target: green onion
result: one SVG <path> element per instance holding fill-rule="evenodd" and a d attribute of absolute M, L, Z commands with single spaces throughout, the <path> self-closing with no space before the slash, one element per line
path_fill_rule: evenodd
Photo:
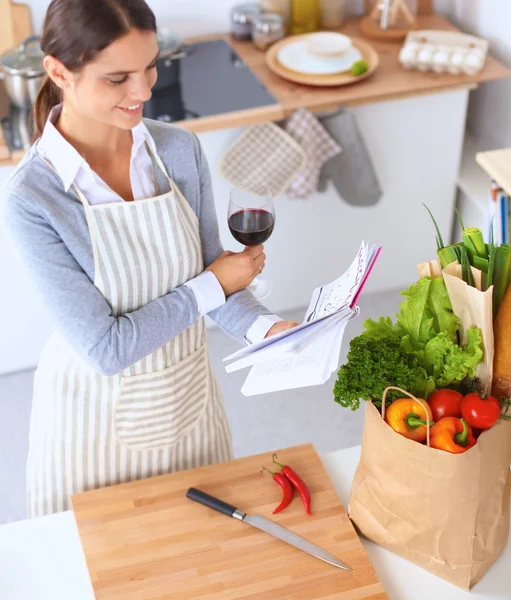
<path fill-rule="evenodd" d="M 511 281 L 511 246 L 507 244 L 503 244 L 495 248 L 495 255 L 494 268 L 492 276 L 492 281 L 494 286 L 493 299 L 494 317 L 496 315 L 506 292 Z"/>
<path fill-rule="evenodd" d="M 462 246 L 461 244 L 457 244 L 438 249 L 437 254 L 441 264 L 442 268 L 444 268 L 453 262 L 460 261 L 460 250 Z"/>
<path fill-rule="evenodd" d="M 461 216 L 461 215 L 457 207 L 455 207 L 455 211 L 459 221 L 460 226 L 462 231 L 465 229 Z"/>
<path fill-rule="evenodd" d="M 487 260 L 487 251 L 482 232 L 477 228 L 467 228 L 463 230 L 463 242 L 468 251 L 471 261 L 476 256 Z"/>
<path fill-rule="evenodd" d="M 488 262 L 487 285 L 487 289 L 493 285 L 493 279 L 495 266 L 496 250 L 495 246 L 489 245 L 488 251 L 489 255 Z"/>
<path fill-rule="evenodd" d="M 463 246 L 461 250 L 462 279 L 470 286 L 475 287 L 475 283 L 470 263 L 467 249 Z"/>
<path fill-rule="evenodd" d="M 433 222 L 436 232 L 437 249 L 440 250 L 444 248 L 444 243 L 438 226 L 435 219 L 434 218 L 432 213 L 428 207 L 423 203 L 424 208 L 425 207 L 429 214 Z"/>
<path fill-rule="evenodd" d="M 478 256 L 474 256 L 472 261 L 472 265 L 477 269 L 481 271 L 486 274 L 488 273 L 489 263 L 488 259 L 485 259 Z"/>

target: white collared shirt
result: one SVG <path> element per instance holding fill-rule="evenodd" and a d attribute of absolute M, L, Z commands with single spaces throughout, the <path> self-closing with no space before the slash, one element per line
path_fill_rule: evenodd
<path fill-rule="evenodd" d="M 62 109 L 62 105 L 58 105 L 53 108 L 37 145 L 38 152 L 52 163 L 63 183 L 67 192 L 73 183 L 82 191 L 89 204 L 93 205 L 114 202 L 125 201 L 105 183 L 99 175 L 94 172 L 84 158 L 61 134 L 55 126 Z M 156 148 L 153 138 L 142 121 L 132 129 L 133 142 L 130 163 L 130 180 L 134 198 L 136 200 L 153 197 L 156 193 L 156 187 L 154 182 L 152 161 L 146 146 L 148 144 L 152 152 L 156 155 Z"/>
<path fill-rule="evenodd" d="M 55 126 L 62 109 L 61 103 L 52 109 L 41 137 L 37 144 L 37 150 L 41 156 L 50 161 L 61 179 L 67 192 L 73 184 L 80 189 L 90 205 L 125 201 L 106 184 L 98 174 L 94 172 L 84 158 L 60 133 Z M 153 174 L 153 166 L 147 145 L 153 153 L 157 153 L 154 141 L 143 121 L 132 129 L 133 142 L 130 161 L 130 179 L 134 200 L 139 200 L 155 196 L 157 192 Z M 226 300 L 223 290 L 215 275 L 211 271 L 206 271 L 184 284 L 192 290 L 196 299 L 200 317 L 223 305 Z M 274 323 L 281 319 L 273 315 L 259 317 L 248 331 L 245 339 L 251 344 L 263 339 Z"/>

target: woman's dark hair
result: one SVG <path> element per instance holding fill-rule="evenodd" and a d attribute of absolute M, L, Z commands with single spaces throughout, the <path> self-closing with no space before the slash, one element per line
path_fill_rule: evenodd
<path fill-rule="evenodd" d="M 46 14 L 41 41 L 41 47 L 43 52 L 60 60 L 68 70 L 78 72 L 86 64 L 91 61 L 103 50 L 113 42 L 133 29 L 156 32 L 156 22 L 155 15 L 145 0 L 52 0 Z M 55 105 L 61 102 L 61 89 L 47 76 L 38 94 L 34 108 L 34 116 L 36 132 L 36 138 L 41 135 L 50 112 Z"/>

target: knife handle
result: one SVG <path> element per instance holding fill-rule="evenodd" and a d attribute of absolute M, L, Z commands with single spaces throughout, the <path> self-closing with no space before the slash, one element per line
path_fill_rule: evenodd
<path fill-rule="evenodd" d="M 230 517 L 234 517 L 242 520 L 246 515 L 235 507 L 198 489 L 192 487 L 186 492 L 186 497 Z"/>

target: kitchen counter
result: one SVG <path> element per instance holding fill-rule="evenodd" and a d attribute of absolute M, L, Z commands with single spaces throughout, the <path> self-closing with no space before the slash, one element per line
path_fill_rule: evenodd
<path fill-rule="evenodd" d="M 392 43 L 369 40 L 380 55 L 380 65 L 375 74 L 362 82 L 334 88 L 314 88 L 295 84 L 282 79 L 271 72 L 265 62 L 265 53 L 254 47 L 252 43 L 234 42 L 228 34 L 221 36 L 215 35 L 185 40 L 190 43 L 222 38 L 229 42 L 247 66 L 278 101 L 272 106 L 182 121 L 178 124 L 196 133 L 245 126 L 270 121 L 277 121 L 285 118 L 298 108 L 304 108 L 317 112 L 334 109 L 340 106 L 355 106 L 370 103 L 463 89 L 473 89 L 481 83 L 511 76 L 511 71 L 489 55 L 484 70 L 474 76 L 437 74 L 406 70 L 398 63 L 398 56 L 402 43 Z M 434 14 L 419 16 L 419 29 L 458 30 L 441 16 Z M 23 152 L 18 152 L 11 157 L 0 131 L 0 167 L 14 164 L 21 159 Z M 349 36 L 362 37 L 358 18 L 350 18 L 340 31 Z"/>
<path fill-rule="evenodd" d="M 474 76 L 427 73 L 404 69 L 397 59 L 403 42 L 393 43 L 383 42 L 365 38 L 376 50 L 380 57 L 380 65 L 374 74 L 362 82 L 351 85 L 331 88 L 316 88 L 297 84 L 284 80 L 273 73 L 266 65 L 264 52 L 257 49 L 249 42 L 235 42 L 227 35 L 223 36 L 233 47 L 245 63 L 278 101 L 278 105 L 266 108 L 262 113 L 257 111 L 246 111 L 228 114 L 206 119 L 196 119 L 179 123 L 185 128 L 198 132 L 249 125 L 267 120 L 277 120 L 288 117 L 295 109 L 304 108 L 316 112 L 331 110 L 343 106 L 350 107 L 364 104 L 450 91 L 462 88 L 474 89 L 481 83 L 511 76 L 511 70 L 489 55 L 483 70 Z M 433 14 L 419 16 L 419 29 L 430 29 L 460 31 L 441 15 Z M 350 18 L 340 32 L 349 36 L 362 38 L 359 18 Z M 273 113 L 272 117 L 268 119 L 268 115 Z"/>
<path fill-rule="evenodd" d="M 45 517 L 0 526 L 0 599 L 7 600 L 94 600 L 93 593 L 72 512 L 67 512 Z M 433 598 L 459 600 L 510 600 L 509 569 L 511 562 L 511 543 L 479 584 L 469 593 L 457 588 L 370 542 L 363 540 L 364 545 L 390 600 L 429 600 Z M 324 465 L 344 506 L 347 506 L 351 482 L 360 456 L 360 446 L 327 454 L 321 456 Z"/>

